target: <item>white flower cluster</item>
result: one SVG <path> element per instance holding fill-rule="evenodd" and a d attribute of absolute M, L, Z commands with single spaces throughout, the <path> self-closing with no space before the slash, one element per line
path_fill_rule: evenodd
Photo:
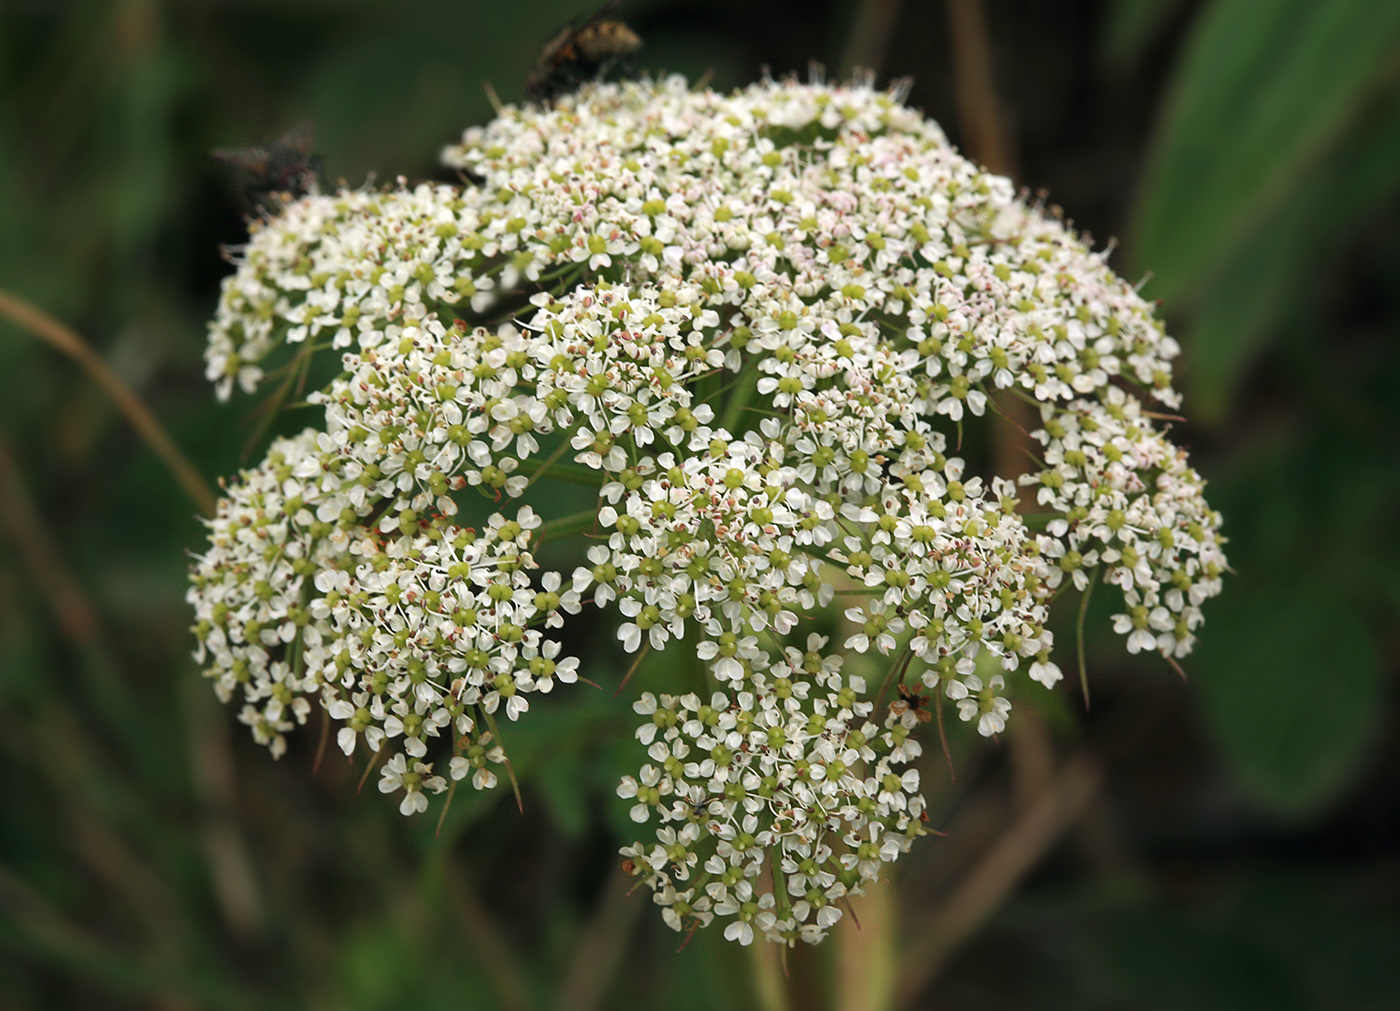
<path fill-rule="evenodd" d="M 842 914 L 838 901 L 874 879 L 922 833 L 923 802 L 917 769 L 896 769 L 920 755 L 920 744 L 909 736 L 918 719 L 912 712 L 890 713 L 883 729 L 875 724 L 863 680 L 840 674 L 841 658 L 822 653 L 826 640 L 812 634 L 805 651 L 789 646 L 779 659 L 756 654 L 741 674 L 704 703 L 698 696 L 643 695 L 633 708 L 648 719 L 636 732 L 652 762 L 622 781 L 619 796 L 634 800 L 632 820 L 645 823 L 655 811 L 661 824 L 653 844 L 638 843 L 622 850 L 634 872 L 647 876 L 667 922 L 678 930 L 726 918 L 725 937 L 749 944 L 757 934 L 777 943 L 820 940 Z"/>
<path fill-rule="evenodd" d="M 221 395 L 257 388 L 277 351 L 295 377 L 318 349 L 337 351 L 345 371 L 309 399 L 325 411 L 325 425 L 274 445 L 266 461 L 229 486 L 191 579 L 201 657 L 222 698 L 242 693 L 243 719 L 275 752 L 318 697 L 348 754 L 361 740 L 385 761 L 380 786 L 413 812 L 448 784 L 435 765 L 484 789 L 505 757 L 494 714 L 522 715 L 529 695 L 578 678 L 578 664 L 543 634 L 586 603 L 617 604 L 625 650 L 695 645 L 712 684 L 704 693 L 645 695 L 639 704 L 650 763 L 620 787 L 638 821 L 658 814 L 656 841 L 624 850 L 677 929 L 724 917 L 729 937 L 817 940 L 840 914 L 836 902 L 876 876 L 921 830 L 917 772 L 914 714 L 897 706 L 880 721 L 861 678 L 841 674 L 841 652 L 886 656 L 891 678 L 917 677 L 987 736 L 1004 728 L 1017 671 L 1050 687 L 1061 677 L 1046 624 L 1050 602 L 1065 583 L 1085 591 L 1094 572 L 1122 590 L 1128 650 L 1184 655 L 1225 567 L 1218 524 L 1196 476 L 1144 400 L 1177 406 L 1169 365 L 1178 350 L 1142 299 L 1070 230 L 955 153 L 937 127 L 864 79 L 847 86 L 767 82 L 727 97 L 670 81 L 590 86 L 550 107 L 512 107 L 444 153 L 469 182 L 307 196 L 254 229 L 209 330 L 208 373 Z M 482 532 L 454 523 L 463 495 L 527 498 L 534 476 L 561 468 L 598 488 L 588 560 L 571 574 L 541 571 L 532 550 L 558 518 L 536 503 L 494 514 Z M 952 449 L 998 391 L 1038 405 L 1043 460 L 1020 477 L 1049 517 L 1018 513 L 1015 482 L 978 478 Z M 852 601 L 840 652 L 801 638 L 840 591 Z"/>
<path fill-rule="evenodd" d="M 240 719 L 278 757 L 285 749 L 284 733 L 311 713 L 309 698 L 318 696 L 328 715 L 341 723 L 336 742 L 348 756 L 361 736 L 374 753 L 392 745 L 379 782 L 382 792 L 404 791 L 400 809 L 406 814 L 427 809 L 424 791 L 441 792 L 447 783 L 425 759 L 433 739 L 446 735 L 451 744 L 450 776 L 483 789 L 497 783 L 490 765 L 505 761 L 492 729 L 478 730 L 476 712 L 489 726 L 498 707 L 513 719 L 529 708 L 524 694 L 577 680 L 577 660 L 555 661 L 561 649 L 531 624 L 560 625 L 559 610 L 579 610 L 578 595 L 558 592 L 559 578 L 546 578 L 539 593 L 531 587 L 529 541 L 540 520 L 527 505 L 512 521 L 496 513 L 482 533 L 452 525 L 441 512 L 419 522 L 411 505 L 376 521 L 365 515 L 363 484 L 346 480 L 347 457 L 337 452 L 335 436 L 308 430 L 297 437 L 275 441 L 263 466 L 245 472 L 220 501 L 207 552 L 193 566 L 190 598 L 198 610 L 199 658 L 223 702 L 242 696 Z"/>

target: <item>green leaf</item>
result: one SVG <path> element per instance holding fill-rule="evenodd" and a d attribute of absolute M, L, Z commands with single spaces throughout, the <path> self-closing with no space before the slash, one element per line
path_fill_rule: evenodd
<path fill-rule="evenodd" d="M 1204 704 L 1206 717 L 1237 780 L 1257 801 L 1282 814 L 1300 814 L 1327 798 L 1352 773 L 1373 735 L 1381 707 L 1378 663 L 1369 633 L 1325 572 L 1300 567 L 1230 580 L 1228 591 L 1210 610 L 1208 626 L 1189 666 Z"/>
<path fill-rule="evenodd" d="M 1138 61 L 1154 38 L 1182 6 L 1182 0 L 1116 0 L 1108 9 L 1100 42 L 1101 57 L 1107 65 L 1116 70 L 1126 69 Z"/>
<path fill-rule="evenodd" d="M 1117 1003 L 1083 999 L 1041 1006 L 1124 1007 L 1152 1011 L 1160 1009 L 1321 1008 L 1367 1011 L 1393 1008 L 1400 983 L 1400 967 L 1391 955 L 1400 943 L 1400 933 L 1383 895 L 1357 867 L 1305 859 L 1243 866 L 1225 878 L 1206 874 L 1192 887 L 1151 891 L 1132 898 L 1120 897 L 1076 920 L 1087 928 L 1078 952 L 1082 980 L 1091 993 L 1103 993 L 1106 983 Z"/>
<path fill-rule="evenodd" d="M 1307 280 L 1330 265 L 1337 247 L 1366 215 L 1400 188 L 1400 176 L 1394 169 L 1400 162 L 1400 92 L 1398 88 L 1337 147 L 1315 174 L 1242 245 L 1237 255 L 1210 283 L 1183 341 L 1191 357 L 1185 373 L 1192 418 L 1201 423 L 1220 423 L 1243 372 L 1263 349 L 1283 332 L 1286 321 L 1317 313 L 1314 296 L 1325 287 Z M 1319 327 L 1311 343 L 1319 343 L 1329 336 Z"/>
<path fill-rule="evenodd" d="M 555 755 L 553 761 L 542 763 L 534 781 L 535 789 L 542 798 L 552 821 L 566 839 L 577 841 L 588 827 L 588 811 L 586 803 L 588 791 L 579 763 L 567 760 L 564 755 Z"/>
<path fill-rule="evenodd" d="M 1284 294 L 1296 287 L 1311 258 L 1303 243 L 1309 236 L 1310 209 L 1300 202 L 1289 212 L 1275 218 L 1221 274 L 1221 282 L 1212 288 L 1180 339 L 1189 356 L 1183 372 L 1191 419 L 1204 426 L 1222 424 L 1232 403 L 1232 395 L 1245 368 L 1277 334 L 1278 325 L 1286 309 L 1297 305 Z"/>
<path fill-rule="evenodd" d="M 1245 936 L 1225 928 L 1196 923 L 1174 911 L 1160 908 L 1127 909 L 1110 918 L 1103 928 L 1094 958 L 1103 976 L 1125 1001 L 1124 1006 L 1150 1011 L 1230 1011 L 1251 1006 L 1281 1011 L 1301 1010 L 1310 1006 L 1302 987 L 1298 965 Z"/>
<path fill-rule="evenodd" d="M 1365 877 L 1357 878 L 1354 866 L 1319 867 L 1315 862 L 1297 862 L 1270 869 L 1251 881 L 1248 877 L 1229 919 L 1235 926 L 1301 968 L 1311 984 L 1312 1006 L 1360 1011 L 1380 1011 L 1394 1006 L 1396 994 L 1400 994 L 1400 963 L 1392 956 L 1400 947 L 1400 928 L 1382 895 L 1367 887 Z"/>
<path fill-rule="evenodd" d="M 1400 32 L 1400 4 L 1377 4 L 1369 0 L 1218 0 L 1204 11 L 1193 31 L 1156 139 L 1133 230 L 1137 260 L 1155 273 L 1154 294 L 1169 301 L 1193 297 L 1218 272 L 1270 215 L 1292 200 L 1303 181 L 1352 128 L 1374 94 L 1393 83 Z"/>

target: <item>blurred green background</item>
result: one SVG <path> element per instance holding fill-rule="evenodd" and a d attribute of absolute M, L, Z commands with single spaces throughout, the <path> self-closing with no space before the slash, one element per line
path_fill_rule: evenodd
<path fill-rule="evenodd" d="M 761 73 L 864 65 L 915 80 L 911 96 L 964 150 L 1059 205 L 1156 299 L 1185 349 L 1179 378 L 1189 422 L 1176 428 L 1225 518 L 1233 568 L 1181 680 L 1162 663 L 1126 657 L 1108 629 L 1108 594 L 1090 612 L 1091 712 L 1067 684 L 1051 700 L 1017 699 L 1017 731 L 994 745 L 956 739 L 957 783 L 929 756 L 924 775 L 939 830 L 896 867 L 896 882 L 862 906 L 862 925 L 781 967 L 702 932 L 683 952 L 642 895 L 626 896 L 614 854 L 628 828 L 612 784 L 631 762 L 628 699 L 600 694 L 535 713 L 512 753 L 526 781 L 523 815 L 505 793 L 456 803 L 439 837 L 430 818 L 406 821 L 336 755 L 314 770 L 314 726 L 275 764 L 198 678 L 183 600 L 186 554 L 203 540 L 193 506 L 104 394 L 67 357 L 0 317 L 0 1006 L 8 1008 L 885 1008 L 1395 1008 L 1400 1003 L 1400 395 L 1400 225 L 1400 3 L 1306 0 L 629 0 L 617 11 L 647 40 L 640 66 L 738 87 Z M 514 102 L 539 45 L 588 3 L 439 0 L 9 0 L 0 9 L 0 288 L 71 325 L 140 396 L 209 479 L 235 471 L 254 428 L 248 399 L 219 408 L 202 376 L 202 337 L 227 267 L 217 249 L 244 236 L 242 181 L 206 156 L 213 147 L 264 142 L 309 115 L 331 179 L 444 178 L 436 152 L 491 111 L 482 82 Z M 595 664 L 616 650 L 606 629 L 582 629 Z M 1072 632 L 1064 632 L 1061 665 L 1072 667 Z"/>

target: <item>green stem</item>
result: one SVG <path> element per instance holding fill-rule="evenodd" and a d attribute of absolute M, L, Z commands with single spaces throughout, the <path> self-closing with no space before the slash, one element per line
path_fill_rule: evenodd
<path fill-rule="evenodd" d="M 886 694 L 895 683 L 902 684 L 914 657 L 910 647 L 913 636 L 907 637 L 896 654 L 875 698 L 875 711 L 879 712 Z"/>
<path fill-rule="evenodd" d="M 480 714 L 492 736 L 502 748 L 505 768 L 514 793 L 519 811 L 523 814 L 523 799 L 519 782 L 508 754 L 505 750 L 503 741 L 493 714 L 481 710 Z"/>
<path fill-rule="evenodd" d="M 559 539 L 578 533 L 591 527 L 596 521 L 596 510 L 591 509 L 582 511 L 554 520 L 547 521 L 543 531 L 535 540 L 537 544 Z"/>
<path fill-rule="evenodd" d="M 785 876 L 781 868 L 781 858 L 776 846 L 772 846 L 767 849 L 767 857 L 770 863 L 773 881 L 773 890 L 776 901 L 776 909 L 780 917 L 785 916 L 790 908 L 790 903 L 785 881 Z"/>
<path fill-rule="evenodd" d="M 532 477 L 531 484 L 542 477 L 593 488 L 601 488 L 606 481 L 603 473 L 589 468 L 567 465 L 557 466 L 558 452 L 557 452 L 546 461 L 538 461 L 531 459 L 520 460 L 518 470 Z M 543 473 L 548 468 L 549 474 Z"/>
<path fill-rule="evenodd" d="M 618 687 L 614 693 L 614 697 L 620 694 L 624 687 L 628 684 L 651 649 L 649 638 L 643 645 L 636 658 L 631 665 Z"/>
<path fill-rule="evenodd" d="M 440 837 L 442 828 L 458 787 L 460 781 L 454 780 L 449 785 L 448 795 L 443 805 L 434 833 L 435 837 Z"/>
<path fill-rule="evenodd" d="M 1097 566 L 1090 575 L 1089 581 L 1081 598 L 1076 627 L 1076 631 L 1079 671 L 1082 690 L 1087 711 L 1090 707 L 1090 699 L 1087 675 L 1087 669 L 1084 642 L 1084 630 L 1088 606 L 1099 571 Z"/>
<path fill-rule="evenodd" d="M 549 469 L 570 447 L 570 433 L 564 433 L 564 437 L 560 444 L 549 457 L 535 467 L 533 474 L 526 486 L 526 490 L 543 476 Z M 533 463 L 533 460 L 521 461 L 521 469 L 525 468 L 526 464 Z"/>
<path fill-rule="evenodd" d="M 718 426 L 733 435 L 738 434 L 737 426 L 740 417 L 755 395 L 759 375 L 756 368 L 747 368 L 736 379 L 733 390 L 726 404 Z"/>
<path fill-rule="evenodd" d="M 1055 519 L 1064 518 L 1064 514 L 1057 512 L 1028 512 L 1019 514 L 1022 522 L 1028 530 L 1040 532 L 1047 530 L 1050 523 Z"/>
<path fill-rule="evenodd" d="M 944 695 L 942 683 L 934 688 L 933 706 L 936 718 L 937 731 L 951 782 L 956 782 L 956 774 L 946 730 L 944 711 Z"/>

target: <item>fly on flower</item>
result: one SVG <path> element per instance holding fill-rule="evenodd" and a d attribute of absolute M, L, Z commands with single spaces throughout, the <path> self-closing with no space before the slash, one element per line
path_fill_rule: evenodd
<path fill-rule="evenodd" d="M 254 205 L 271 194 L 288 194 L 293 198 L 320 191 L 321 185 L 321 158 L 313 153 L 315 126 L 310 120 L 304 120 L 291 128 L 266 147 L 253 146 L 215 149 L 210 155 L 215 159 L 243 170 L 251 176 L 243 191 Z"/>
<path fill-rule="evenodd" d="M 920 723 L 927 723 L 931 718 L 931 710 L 927 707 L 928 697 L 919 692 L 900 683 L 898 691 L 901 698 L 891 703 L 890 710 L 892 714 L 901 719 L 907 713 L 912 713 Z"/>
<path fill-rule="evenodd" d="M 641 48 L 642 42 L 639 36 L 622 22 L 607 19 L 607 15 L 617 6 L 618 0 L 609 0 L 587 18 L 571 22 L 546 43 L 537 57 L 525 85 L 527 94 L 535 101 L 546 103 L 592 79 L 597 78 Z"/>
<path fill-rule="evenodd" d="M 724 794 L 711 794 L 692 803 L 689 815 L 689 820 L 697 822 L 709 822 L 714 815 L 709 806 L 714 802 L 724 800 Z"/>

